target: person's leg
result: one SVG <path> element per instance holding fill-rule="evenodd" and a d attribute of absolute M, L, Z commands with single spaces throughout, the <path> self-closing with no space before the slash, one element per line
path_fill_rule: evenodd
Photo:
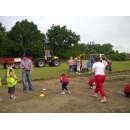
<path fill-rule="evenodd" d="M 26 73 L 28 84 L 30 92 L 32 89 L 33 89 L 31 81 L 30 71 L 27 71 Z"/>
<path fill-rule="evenodd" d="M 27 90 L 26 81 L 27 77 L 26 79 L 26 71 L 22 71 L 22 77 L 23 87 L 23 91 L 26 91 Z"/>
<path fill-rule="evenodd" d="M 103 84 L 106 78 L 105 74 L 104 76 L 99 77 L 101 78 L 100 89 L 101 90 L 99 90 L 101 95 L 103 99 L 103 100 L 100 101 L 103 102 L 101 103 L 106 102 L 106 93 L 103 88 Z"/>
<path fill-rule="evenodd" d="M 70 73 L 70 75 L 72 71 L 71 66 L 72 65 L 69 65 L 69 69 Z"/>
<path fill-rule="evenodd" d="M 62 93 L 60 94 L 65 94 L 64 90 L 65 88 L 65 83 L 63 81 L 62 86 Z"/>
<path fill-rule="evenodd" d="M 99 76 L 101 75 L 97 76 L 99 75 L 95 76 L 96 87 L 95 92 L 95 97 L 96 97 L 98 92 L 100 92 L 100 93 L 103 98 L 104 99 L 100 102 L 106 102 L 106 94 L 103 88 L 103 85 L 102 85 L 105 80 L 105 76 Z"/>
<path fill-rule="evenodd" d="M 69 82 L 65 82 L 64 84 L 64 88 L 70 95 L 70 92 L 68 88 L 67 87 L 67 86 Z"/>
<path fill-rule="evenodd" d="M 11 87 L 10 88 L 10 94 L 11 100 L 17 99 L 18 98 L 14 96 L 15 90 L 15 86 Z"/>

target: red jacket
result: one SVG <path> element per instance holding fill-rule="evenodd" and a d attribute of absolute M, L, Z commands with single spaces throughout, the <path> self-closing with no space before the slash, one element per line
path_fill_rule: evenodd
<path fill-rule="evenodd" d="M 62 80 L 62 82 L 69 82 L 69 78 L 68 80 L 67 76 L 61 76 Z"/>
<path fill-rule="evenodd" d="M 107 62 L 108 66 L 112 66 L 112 62 L 110 61 Z"/>
<path fill-rule="evenodd" d="M 95 78 L 91 78 L 88 83 L 90 85 L 88 86 L 93 86 L 94 81 L 95 83 Z"/>
<path fill-rule="evenodd" d="M 130 95 L 130 84 L 127 84 L 125 88 L 124 89 L 124 93 L 129 93 Z"/>

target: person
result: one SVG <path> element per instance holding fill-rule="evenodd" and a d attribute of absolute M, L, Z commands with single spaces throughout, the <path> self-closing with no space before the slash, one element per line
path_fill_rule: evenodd
<path fill-rule="evenodd" d="M 8 67 L 6 75 L 7 75 L 6 78 L 6 80 L 8 88 L 8 92 L 10 95 L 10 99 L 13 100 L 17 99 L 18 98 L 14 96 L 15 91 L 15 87 L 17 83 L 18 78 L 16 76 L 14 72 L 13 66 L 14 68 L 14 63 L 13 62 L 11 63 L 10 61 L 9 66 L 10 67 Z"/>
<path fill-rule="evenodd" d="M 1 77 L 0 79 L 0 86 L 2 86 Z"/>
<path fill-rule="evenodd" d="M 62 84 L 62 93 L 60 94 L 65 94 L 65 90 L 64 92 L 65 89 L 70 95 L 70 92 L 67 87 L 68 83 L 69 85 L 69 80 L 67 76 L 64 74 L 63 73 L 60 77 L 60 81 Z"/>
<path fill-rule="evenodd" d="M 112 70 L 112 61 L 109 59 L 108 58 L 107 65 L 107 70 L 111 72 Z"/>
<path fill-rule="evenodd" d="M 26 93 L 27 91 L 27 87 L 26 82 L 28 82 L 29 91 L 34 91 L 32 86 L 31 79 L 31 75 L 33 68 L 32 61 L 29 59 L 28 58 L 29 54 L 28 51 L 25 51 L 23 55 L 23 61 L 22 59 L 20 63 L 20 67 L 22 70 L 22 78 L 23 88 L 23 92 Z"/>
<path fill-rule="evenodd" d="M 106 101 L 106 93 L 103 88 L 103 84 L 106 78 L 105 73 L 105 68 L 104 64 L 100 62 L 100 56 L 96 56 L 95 59 L 95 63 L 93 65 L 91 72 L 94 73 L 95 73 L 95 81 L 96 85 L 95 94 L 92 96 L 97 97 L 98 93 L 99 91 L 101 95 L 103 99 L 102 98 L 101 103 L 105 103 Z"/>
<path fill-rule="evenodd" d="M 104 59 L 106 58 L 102 58 L 102 63 L 104 64 L 105 68 L 105 70 L 108 64 L 106 60 Z"/>
<path fill-rule="evenodd" d="M 130 84 L 127 84 L 124 89 L 124 94 L 125 92 L 127 99 L 129 97 L 130 93 Z"/>
<path fill-rule="evenodd" d="M 91 65 L 91 69 L 93 65 L 95 61 L 94 62 L 94 57 L 92 55 L 90 58 Z"/>
<path fill-rule="evenodd" d="M 74 74 L 74 61 L 72 55 L 68 61 L 70 74 Z"/>
<path fill-rule="evenodd" d="M 91 68 L 92 66 L 90 60 L 88 60 L 87 65 L 87 69 L 89 72 L 87 73 L 91 73 Z"/>
<path fill-rule="evenodd" d="M 81 69 L 80 71 L 81 67 L 81 61 L 79 56 L 76 62 L 77 62 L 76 66 L 77 64 L 77 72 L 80 76 L 81 72 L 80 74 Z"/>
<path fill-rule="evenodd" d="M 95 77 L 91 77 L 93 78 L 90 78 L 88 82 L 89 86 L 89 88 L 95 89 L 96 88 Z"/>

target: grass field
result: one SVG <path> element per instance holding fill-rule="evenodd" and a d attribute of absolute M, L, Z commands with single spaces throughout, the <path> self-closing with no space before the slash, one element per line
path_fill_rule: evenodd
<path fill-rule="evenodd" d="M 59 76 L 63 73 L 67 75 L 69 74 L 69 69 L 68 64 L 65 63 L 67 62 L 61 62 L 61 65 L 58 67 L 53 67 L 47 66 L 40 68 L 38 68 L 34 67 L 32 74 L 32 80 L 39 79 L 46 79 L 55 78 L 59 78 Z M 113 63 L 112 70 L 113 68 L 113 72 L 119 71 L 130 70 L 130 61 L 114 61 Z M 6 72 L 6 69 L 2 68 L 4 67 L 0 65 L 0 77 L 3 78 Z M 21 81 L 21 77 L 22 77 L 21 73 L 21 69 L 15 69 L 15 72 L 16 74 L 19 79 L 19 81 Z M 86 75 L 86 71 L 85 73 L 82 74 L 85 75 Z"/>

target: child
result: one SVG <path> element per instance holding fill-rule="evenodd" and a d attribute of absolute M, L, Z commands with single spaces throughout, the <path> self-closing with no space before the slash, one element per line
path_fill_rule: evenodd
<path fill-rule="evenodd" d="M 89 84 L 89 88 L 95 89 L 96 86 L 95 79 L 94 77 L 90 79 L 88 83 Z"/>
<path fill-rule="evenodd" d="M 0 77 L 0 86 L 2 86 L 1 79 Z"/>
<path fill-rule="evenodd" d="M 70 93 L 70 92 L 66 86 L 68 85 L 69 81 L 68 77 L 64 74 L 63 73 L 60 77 L 60 81 L 62 84 L 62 93 L 60 94 L 65 94 L 64 90 L 68 91 L 69 95 Z"/>
<path fill-rule="evenodd" d="M 107 70 L 111 72 L 112 70 L 112 61 L 110 60 L 108 60 L 107 64 L 108 64 L 107 68 L 108 66 Z"/>
<path fill-rule="evenodd" d="M 15 87 L 17 83 L 18 78 L 16 76 L 14 72 L 13 66 L 14 68 L 14 63 L 12 62 L 13 63 L 9 63 L 9 67 L 8 67 L 7 71 L 6 75 L 7 73 L 7 77 L 6 81 L 7 79 L 8 92 L 10 95 L 10 99 L 13 100 L 17 99 L 18 98 L 14 96 L 15 91 Z"/>
<path fill-rule="evenodd" d="M 129 97 L 130 93 L 130 84 L 127 84 L 124 89 L 124 94 L 125 92 L 127 99 Z"/>

